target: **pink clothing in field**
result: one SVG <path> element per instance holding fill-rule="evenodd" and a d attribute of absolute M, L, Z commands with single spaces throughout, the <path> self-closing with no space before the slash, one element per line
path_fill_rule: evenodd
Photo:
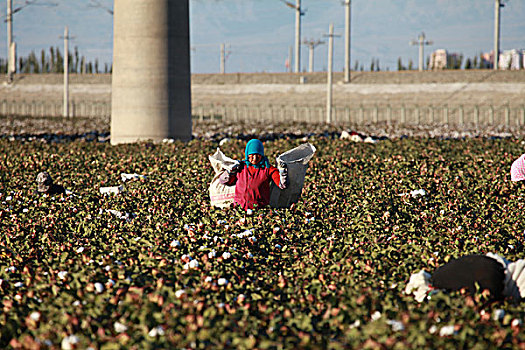
<path fill-rule="evenodd" d="M 524 154 L 514 161 L 511 167 L 511 180 L 514 181 L 520 181 L 525 180 L 525 154 Z"/>
<path fill-rule="evenodd" d="M 236 186 L 234 201 L 244 209 L 254 209 L 255 205 L 259 208 L 269 205 L 270 197 L 270 181 L 272 181 L 282 189 L 286 188 L 286 185 L 281 183 L 278 169 L 272 166 L 262 169 L 249 166 L 244 166 L 240 172 L 231 174 L 227 182 L 223 184 Z"/>

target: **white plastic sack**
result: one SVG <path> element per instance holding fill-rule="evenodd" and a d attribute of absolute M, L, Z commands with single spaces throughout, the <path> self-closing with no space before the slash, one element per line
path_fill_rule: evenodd
<path fill-rule="evenodd" d="M 302 192 L 305 177 L 309 162 L 312 158 L 316 150 L 314 146 L 308 143 L 299 146 L 280 155 L 276 158 L 277 164 L 281 161 L 287 164 L 288 170 L 288 179 L 289 181 L 287 189 L 282 190 L 272 183 L 270 195 L 270 206 L 276 208 L 287 208 L 298 201 Z"/>
<path fill-rule="evenodd" d="M 114 194 L 118 194 L 124 191 L 124 187 L 122 186 L 112 186 L 108 187 L 100 187 L 99 190 L 101 194 L 106 195 Z"/>
<path fill-rule="evenodd" d="M 225 171 L 230 170 L 236 163 L 236 161 L 224 155 L 218 147 L 217 150 L 214 154 L 209 156 L 210 162 L 215 172 L 215 176 L 210 184 L 209 189 L 210 200 L 212 206 L 223 208 L 230 206 L 234 202 L 235 186 L 227 186 L 220 183 L 219 180 L 220 175 Z"/>

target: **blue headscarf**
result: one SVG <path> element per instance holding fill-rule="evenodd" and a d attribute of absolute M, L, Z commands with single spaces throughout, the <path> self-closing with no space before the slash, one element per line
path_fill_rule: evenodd
<path fill-rule="evenodd" d="M 256 168 L 260 168 L 263 169 L 270 166 L 268 159 L 264 155 L 264 149 L 263 145 L 261 141 L 257 139 L 251 139 L 247 144 L 245 150 L 245 158 L 244 163 L 248 166 L 252 166 Z M 262 160 L 257 164 L 253 164 L 249 162 L 248 157 L 248 156 L 252 154 L 258 154 L 262 156 Z"/>

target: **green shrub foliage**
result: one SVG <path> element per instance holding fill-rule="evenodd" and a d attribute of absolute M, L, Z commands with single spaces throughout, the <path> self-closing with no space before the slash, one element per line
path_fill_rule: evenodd
<path fill-rule="evenodd" d="M 214 174 L 206 157 L 218 147 L 215 141 L 194 140 L 188 143 L 119 145 L 80 141 L 57 143 L 10 141 L 0 138 L 0 281 L 0 347 L 58 348 L 76 340 L 76 348 L 263 348 L 483 348 L 524 347 L 525 336 L 520 322 L 524 316 L 524 304 L 505 301 L 488 304 L 481 293 L 466 297 L 457 293 L 436 293 L 420 304 L 403 292 L 411 274 L 425 268 L 429 273 L 455 256 L 496 252 L 512 261 L 523 257 L 524 215 L 523 185 L 510 182 L 510 164 L 522 152 L 522 145 L 516 140 L 450 140 L 408 139 L 367 144 L 327 138 L 310 139 L 318 151 L 308 170 L 302 200 L 290 209 L 260 209 L 249 215 L 238 209 L 221 210 L 210 208 L 207 188 Z M 49 170 L 55 182 L 74 192 L 74 196 L 43 197 L 35 194 L 37 172 Z M 148 179 L 124 183 L 125 192 L 104 198 L 97 192 L 100 186 L 122 185 L 121 172 L 145 174 Z M 264 144 L 270 159 L 304 141 L 281 139 Z M 246 142 L 233 140 L 221 147 L 226 154 L 240 160 Z M 400 194 L 423 188 L 427 195 L 415 198 Z M 120 210 L 120 216 L 106 210 Z"/>

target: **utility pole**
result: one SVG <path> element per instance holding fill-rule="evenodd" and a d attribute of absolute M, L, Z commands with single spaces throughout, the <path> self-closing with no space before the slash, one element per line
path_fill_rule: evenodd
<path fill-rule="evenodd" d="M 494 36 L 494 58 L 493 63 L 494 61 L 493 68 L 494 70 L 498 70 L 500 45 L 499 41 L 500 39 L 500 11 L 501 7 L 504 7 L 504 4 L 500 1 L 502 0 L 495 0 L 495 13 Z"/>
<path fill-rule="evenodd" d="M 288 72 L 292 73 L 292 67 L 293 51 L 293 47 L 291 46 L 289 47 L 288 60 Z"/>
<path fill-rule="evenodd" d="M 296 32 L 295 39 L 295 72 L 298 73 L 300 72 L 300 56 L 301 44 L 300 40 L 301 34 L 301 0 L 296 0 L 296 27 L 295 34 Z"/>
<path fill-rule="evenodd" d="M 418 40 L 412 40 L 409 45 L 419 45 L 419 62 L 418 67 L 419 71 L 423 71 L 424 69 L 424 46 L 427 45 L 432 45 L 434 41 L 425 41 L 425 33 L 423 32 L 418 36 Z"/>
<path fill-rule="evenodd" d="M 314 71 L 314 49 L 319 45 L 324 43 L 323 41 L 310 39 L 311 40 L 304 40 L 303 43 L 308 46 L 309 50 L 309 71 L 310 73 Z"/>
<path fill-rule="evenodd" d="M 334 26 L 331 22 L 329 29 L 329 34 L 324 36 L 329 38 L 328 53 L 328 62 L 327 89 L 326 116 L 326 123 L 332 123 L 332 85 L 333 79 L 332 75 L 333 67 L 333 38 L 340 35 L 334 35 Z"/>
<path fill-rule="evenodd" d="M 296 16 L 295 21 L 296 25 L 295 32 L 295 70 L 296 74 L 300 72 L 300 55 L 301 44 L 300 40 L 301 34 L 301 18 L 305 13 L 301 9 L 301 0 L 297 0 L 295 5 L 292 3 L 285 0 L 280 0 L 283 2 L 289 7 L 296 11 Z"/>
<path fill-rule="evenodd" d="M 226 61 L 229 56 L 231 52 L 232 51 L 226 51 L 226 44 L 222 43 L 220 49 L 220 72 L 221 74 L 225 74 L 225 67 Z"/>
<path fill-rule="evenodd" d="M 13 76 L 16 72 L 16 44 L 13 40 L 13 15 L 21 10 L 26 7 L 31 5 L 50 6 L 59 6 L 55 3 L 37 3 L 36 0 L 26 0 L 24 4 L 18 7 L 13 10 L 13 0 L 7 0 L 7 11 L 6 18 L 5 22 L 7 23 L 7 58 L 8 62 L 7 71 L 7 79 L 10 84 L 13 80 Z"/>
<path fill-rule="evenodd" d="M 225 45 L 223 42 L 220 47 L 220 73 L 223 74 L 225 73 Z"/>
<path fill-rule="evenodd" d="M 68 26 L 66 26 L 64 32 L 64 63 L 63 72 L 64 76 L 63 91 L 63 117 L 69 117 L 69 48 L 68 50 L 69 44 L 69 39 L 73 37 L 69 37 Z"/>
<path fill-rule="evenodd" d="M 344 83 L 350 83 L 350 67 L 351 57 L 350 59 L 351 53 L 350 49 L 351 37 L 351 0 L 345 0 L 344 4 L 345 8 L 345 54 L 344 77 Z"/>
<path fill-rule="evenodd" d="M 16 68 L 16 60 L 13 55 L 13 51 L 15 50 L 14 45 L 12 38 L 12 0 L 7 0 L 7 16 L 6 20 L 7 24 L 7 62 L 8 60 L 7 69 L 7 78 L 9 84 L 13 81 L 13 75 Z"/>

